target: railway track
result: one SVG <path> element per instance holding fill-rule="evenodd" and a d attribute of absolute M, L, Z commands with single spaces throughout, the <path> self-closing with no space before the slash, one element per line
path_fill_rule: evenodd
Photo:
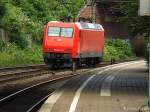
<path fill-rule="evenodd" d="M 31 112 L 38 108 L 37 104 L 38 105 L 48 97 L 54 90 L 55 89 L 47 89 L 52 83 L 57 82 L 61 80 L 64 80 L 72 77 L 77 75 L 79 74 L 73 74 L 72 71 L 63 70 L 63 73 L 62 71 L 56 72 L 53 74 L 49 80 L 43 82 L 37 83 L 31 86 L 29 86 L 25 88 L 21 89 L 6 96 L 0 99 L 0 111 L 8 112 L 12 112 L 13 109 L 16 112 Z M 77 70 L 77 73 L 82 72 L 88 71 L 90 69 L 85 68 L 83 69 Z M 18 110 L 17 108 L 18 106 L 19 108 Z M 106 64 L 102 65 L 103 66 Z M 32 98 L 32 102 L 31 100 Z M 17 107 L 16 106 L 17 104 Z"/>
<path fill-rule="evenodd" d="M 44 68 L 48 67 L 44 64 L 39 64 L 41 65 L 33 65 L 23 66 L 9 67 L 0 68 L 0 72 L 11 72 L 23 70 L 34 69 Z"/>
<path fill-rule="evenodd" d="M 48 77 L 50 78 L 44 81 L 39 82 L 30 86 L 26 86 L 25 88 L 20 88 L 19 90 L 15 91 L 14 92 L 10 94 L 6 94 L 6 96 L 3 96 L 0 100 L 0 111 L 5 112 L 12 112 L 12 110 L 15 110 L 15 112 L 32 112 L 36 110 L 37 110 L 38 105 L 39 105 L 54 91 L 54 87 L 53 89 L 47 89 L 46 87 L 50 86 L 52 83 L 57 82 L 61 80 L 65 80 L 69 78 L 78 75 L 76 74 L 72 74 L 71 70 L 68 74 L 68 70 L 64 70 L 66 69 L 57 72 L 51 71 L 47 71 L 39 73 L 41 70 L 36 67 L 35 68 L 28 71 L 18 72 L 13 73 L 15 74 L 8 73 L 9 70 L 13 70 L 16 68 L 12 69 L 2 69 L 4 70 L 0 69 L 4 72 L 5 70 L 7 73 L 0 76 L 0 83 L 5 82 L 13 81 L 26 78 L 30 78 L 34 76 L 47 74 L 51 74 L 51 77 Z M 96 66 L 98 67 L 102 67 L 108 65 L 110 65 L 110 62 L 106 62 Z M 84 68 L 84 70 L 81 69 L 77 71 L 83 72 L 88 71 L 90 70 L 88 68 Z M 27 68 L 23 68 L 24 70 Z M 19 109 L 17 108 L 19 106 Z M 66 73 L 63 72 L 65 71 Z M 32 75 L 30 74 L 33 73 Z M 32 98 L 32 102 L 31 100 Z M 17 107 L 15 106 L 17 105 Z M 44 66 L 43 67 L 44 69 Z M 25 103 L 27 104 L 24 104 Z"/>
<path fill-rule="evenodd" d="M 56 70 L 55 71 L 49 70 L 48 71 L 48 67 L 45 65 L 40 65 L 38 66 L 30 66 L 24 67 L 26 66 L 22 67 L 6 68 L 0 69 L 0 84 L 8 83 L 8 82 L 17 80 L 25 78 L 30 78 L 32 77 L 41 75 L 46 74 L 53 74 Z M 99 65 L 98 66 L 98 67 L 101 66 L 109 65 L 108 61 L 107 63 L 105 63 L 107 62 L 103 63 Z M 68 70 L 67 68 L 63 68 L 64 71 Z M 87 67 L 83 67 L 79 69 L 85 68 Z M 56 71 L 60 71 L 62 70 L 58 70 Z"/>
<path fill-rule="evenodd" d="M 77 74 L 72 74 L 71 72 L 67 74 L 63 74 L 59 76 L 52 77 L 50 80 L 33 85 L 18 91 L 7 96 L 1 99 L 0 100 L 0 111 L 9 112 L 15 111 L 16 112 L 29 112 L 33 111 L 32 109 L 33 107 L 41 102 L 47 97 L 55 90 L 53 89 L 48 89 L 48 88 L 52 83 L 57 82 L 61 80 L 65 80 L 74 76 L 79 75 Z M 20 108 L 17 108 L 18 106 Z M 16 106 L 17 104 L 17 107 Z"/>
<path fill-rule="evenodd" d="M 25 78 L 28 78 L 41 75 L 43 74 L 54 73 L 52 71 L 48 71 L 39 69 L 32 69 L 34 70 L 29 70 L 25 71 L 12 73 L 0 75 L 0 84 L 8 83 L 8 82 L 17 80 Z"/>

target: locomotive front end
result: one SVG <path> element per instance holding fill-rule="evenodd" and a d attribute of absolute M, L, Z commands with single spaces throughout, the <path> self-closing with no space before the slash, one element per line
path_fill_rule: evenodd
<path fill-rule="evenodd" d="M 71 61 L 73 49 L 74 33 L 74 24 L 67 24 L 63 22 L 49 22 L 45 28 L 44 36 L 43 41 L 43 54 L 44 60 L 46 64 L 54 66 L 58 66 Z"/>

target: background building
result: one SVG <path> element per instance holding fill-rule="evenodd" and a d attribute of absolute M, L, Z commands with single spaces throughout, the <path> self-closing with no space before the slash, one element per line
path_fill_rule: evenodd
<path fill-rule="evenodd" d="M 128 26 L 126 22 L 123 22 L 119 20 L 119 17 L 123 17 L 125 15 L 120 11 L 119 6 L 121 6 L 121 3 L 126 3 L 129 1 L 123 0 L 87 0 L 87 4 L 84 5 L 80 11 L 77 18 L 78 21 L 85 21 L 98 23 L 102 24 L 105 30 L 105 37 L 107 38 L 111 38 L 115 39 L 117 38 L 126 39 L 124 40 L 132 44 L 134 50 L 136 54 L 140 54 L 142 53 L 138 50 L 142 48 L 143 48 L 144 38 L 142 36 L 138 36 L 138 38 L 135 38 L 130 35 L 129 32 Z"/>

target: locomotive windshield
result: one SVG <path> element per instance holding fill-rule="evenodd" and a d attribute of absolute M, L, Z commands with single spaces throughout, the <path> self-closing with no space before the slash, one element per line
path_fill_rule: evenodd
<path fill-rule="evenodd" d="M 58 27 L 49 27 L 48 30 L 48 36 L 59 36 L 60 34 L 60 28 Z"/>
<path fill-rule="evenodd" d="M 71 38 L 73 33 L 73 28 L 68 28 L 54 27 L 49 27 L 48 30 L 48 36 L 58 36 L 62 37 L 60 36 L 64 37 Z"/>
<path fill-rule="evenodd" d="M 61 28 L 61 36 L 66 37 L 72 37 L 73 29 L 74 28 Z"/>

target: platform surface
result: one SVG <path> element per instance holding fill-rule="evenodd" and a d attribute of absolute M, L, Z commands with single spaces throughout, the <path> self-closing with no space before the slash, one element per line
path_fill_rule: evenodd
<path fill-rule="evenodd" d="M 118 64 L 110 67 L 107 67 L 101 70 L 95 72 L 93 71 L 92 75 L 90 74 L 85 75 L 77 76 L 71 79 L 66 83 L 59 89 L 54 92 L 45 102 L 41 107 L 39 111 L 40 112 L 138 112 L 139 108 L 144 104 L 144 100 L 147 98 L 148 88 L 148 74 L 146 66 L 146 63 L 143 61 L 132 61 L 134 62 L 130 62 Z"/>

